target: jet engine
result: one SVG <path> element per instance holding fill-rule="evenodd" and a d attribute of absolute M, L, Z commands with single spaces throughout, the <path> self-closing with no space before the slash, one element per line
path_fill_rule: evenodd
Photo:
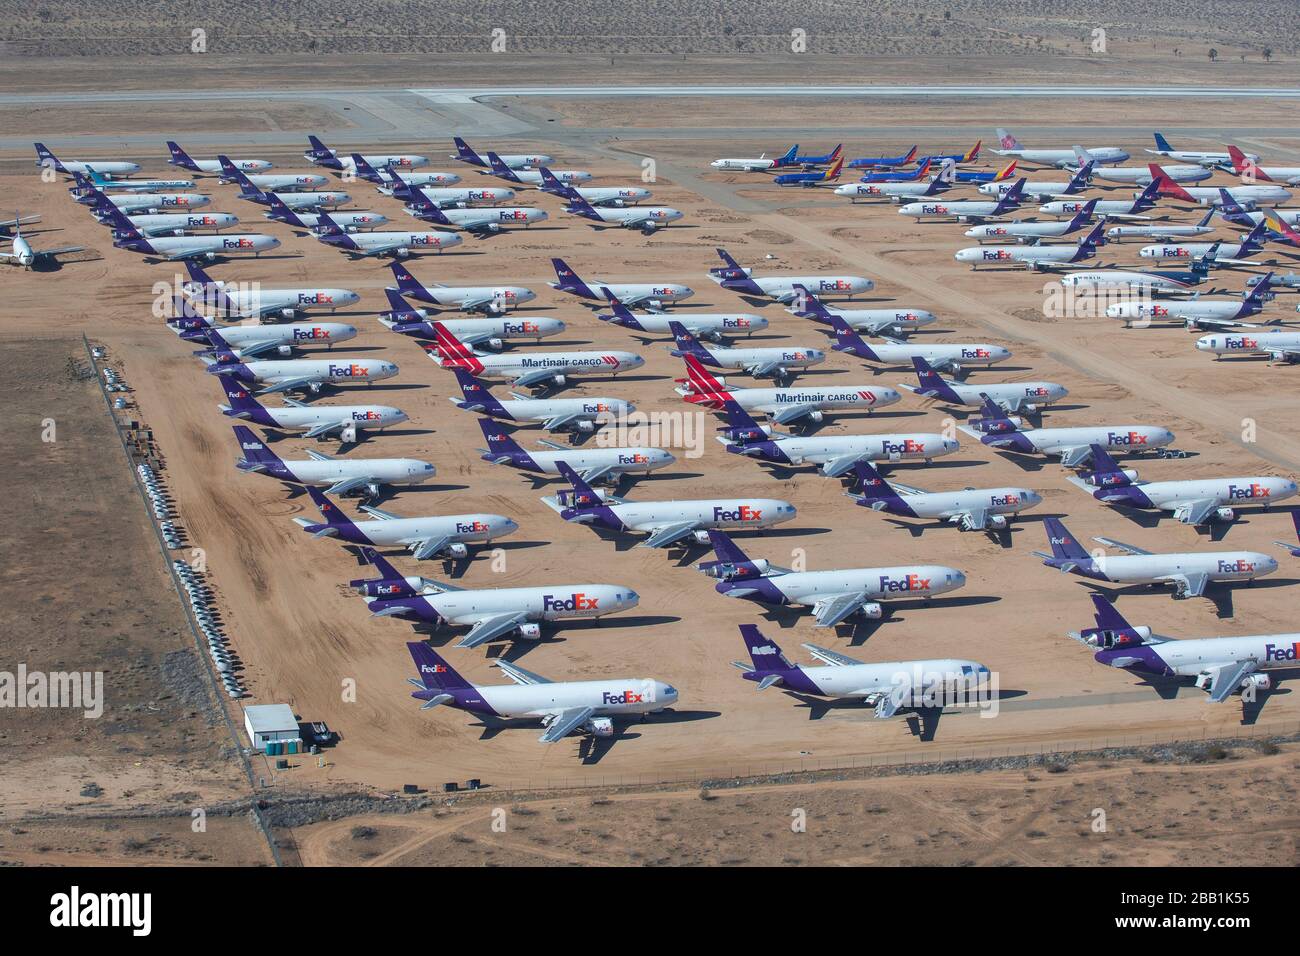
<path fill-rule="evenodd" d="M 342 428 L 340 432 L 341 441 L 345 443 L 354 443 L 357 439 L 357 434 L 358 430 L 356 425 L 350 423 Z"/>
<path fill-rule="evenodd" d="M 404 259 L 410 257 L 410 250 L 406 247 L 398 247 L 394 254 L 399 258 Z"/>
<path fill-rule="evenodd" d="M 592 488 L 597 501 L 590 500 L 590 496 L 584 493 L 576 496 L 571 489 L 558 490 L 555 496 L 558 502 L 565 507 L 586 506 L 591 506 L 597 503 L 606 501 L 608 497 L 608 492 L 600 488 Z"/>
<path fill-rule="evenodd" d="M 883 617 L 883 608 L 880 603 L 870 602 L 865 604 L 858 610 L 857 614 L 865 619 L 877 620 Z"/>
<path fill-rule="evenodd" d="M 592 420 L 588 419 L 580 419 L 571 423 L 568 427 L 573 431 L 588 434 L 594 433 L 597 424 Z"/>
<path fill-rule="evenodd" d="M 1091 646 L 1107 649 L 1123 646 L 1131 646 L 1145 643 L 1151 637 L 1151 629 L 1147 626 L 1138 626 L 1122 630 L 1104 629 L 1089 629 L 1083 632 L 1084 641 Z"/>
<path fill-rule="evenodd" d="M 1138 473 L 1137 469 L 1122 469 L 1117 472 L 1092 472 L 1083 477 L 1085 482 L 1098 487 L 1121 483 L 1114 480 L 1122 475 L 1128 484 L 1138 479 Z"/>
<path fill-rule="evenodd" d="M 277 346 L 276 350 L 279 355 L 287 356 L 292 353 L 292 346 L 285 344 Z"/>
<path fill-rule="evenodd" d="M 824 419 L 824 412 L 818 410 L 814 410 L 806 414 L 809 421 L 815 424 L 821 424 Z"/>
<path fill-rule="evenodd" d="M 217 254 L 213 251 L 203 252 L 202 255 L 207 261 L 212 262 L 216 260 Z"/>
<path fill-rule="evenodd" d="M 526 640 L 535 641 L 541 639 L 541 628 L 540 624 L 533 622 L 527 622 L 519 625 L 518 630 L 520 636 Z"/>
<path fill-rule="evenodd" d="M 699 565 L 699 569 L 706 575 L 725 581 L 730 581 L 740 577 L 750 578 L 765 575 L 770 569 L 770 562 L 766 559 L 753 559 L 741 565 L 729 562 L 704 562 Z"/>
<path fill-rule="evenodd" d="M 555 388 L 562 388 L 568 383 L 567 376 L 562 374 L 558 374 L 550 378 Z"/>
<path fill-rule="evenodd" d="M 280 310 L 280 315 L 283 320 L 292 320 L 296 315 L 296 311 L 291 308 L 285 308 Z"/>
<path fill-rule="evenodd" d="M 1220 507 L 1215 510 L 1214 516 L 1217 521 L 1230 522 L 1234 520 L 1235 516 L 1235 510 L 1229 507 Z"/>
<path fill-rule="evenodd" d="M 445 549 L 445 553 L 453 559 L 460 560 L 468 557 L 469 549 L 467 545 L 461 542 L 455 542 L 448 545 Z"/>
<path fill-rule="evenodd" d="M 729 428 L 721 429 L 722 434 L 730 441 L 738 443 L 761 441 L 771 436 L 772 428 L 766 425 L 760 425 L 757 429 L 751 428 Z"/>
<path fill-rule="evenodd" d="M 697 543 L 706 545 L 710 543 L 710 539 L 706 530 L 696 530 L 691 533 L 691 538 Z"/>
<path fill-rule="evenodd" d="M 614 728 L 612 720 L 607 717 L 595 717 L 589 719 L 584 725 L 584 730 L 594 736 L 601 737 L 612 737 L 614 732 Z"/>
<path fill-rule="evenodd" d="M 1266 691 L 1272 688 L 1273 684 L 1270 675 L 1263 673 L 1253 673 L 1244 678 L 1239 689 L 1244 691 L 1248 688 L 1253 688 L 1259 691 Z"/>

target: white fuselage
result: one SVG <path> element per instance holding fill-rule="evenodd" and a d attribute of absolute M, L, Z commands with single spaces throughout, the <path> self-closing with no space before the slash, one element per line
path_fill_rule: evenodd
<path fill-rule="evenodd" d="M 347 230 L 371 229 L 389 222 L 388 217 L 380 213 L 363 210 L 357 211 L 332 211 L 329 215 L 335 224 Z M 320 224 L 320 214 L 299 211 L 294 213 L 301 223 L 301 228 L 314 229 Z M 272 213 L 263 213 L 268 218 L 274 218 Z"/>
<path fill-rule="evenodd" d="M 473 373 L 483 377 L 516 379 L 532 373 L 545 371 L 557 376 L 568 376 L 586 374 L 604 374 L 615 375 L 643 366 L 644 359 L 634 353 L 610 350 L 603 352 L 522 352 L 497 355 L 478 355 L 477 360 L 482 367 Z M 443 360 L 430 352 L 436 363 L 443 364 Z"/>
<path fill-rule="evenodd" d="M 929 218 L 946 218 L 961 219 L 969 217 L 974 218 L 983 218 L 991 216 L 998 212 L 1000 203 L 995 201 L 967 200 L 944 201 L 940 198 L 925 201 L 905 204 L 898 209 L 900 215 L 912 216 L 918 220 Z M 1015 212 L 1015 206 L 1002 208 L 1001 214 Z"/>
<path fill-rule="evenodd" d="M 758 158 L 724 158 L 716 160 L 711 163 L 711 168 L 724 170 L 753 172 L 770 170 L 776 167 L 777 163 L 776 159 L 769 159 L 765 157 Z"/>
<path fill-rule="evenodd" d="M 1198 677 L 1211 668 L 1230 667 L 1237 662 L 1254 660 L 1259 670 L 1294 668 L 1300 665 L 1300 633 L 1257 635 L 1164 641 L 1147 647 L 1155 653 L 1175 675 L 1182 677 Z"/>
<path fill-rule="evenodd" d="M 748 334 L 765 329 L 770 325 L 767 319 L 752 313 L 672 313 L 643 313 L 632 314 L 635 325 L 624 325 L 629 329 L 650 334 L 672 334 L 668 324 L 673 321 L 679 322 L 693 334 L 714 336 Z"/>
<path fill-rule="evenodd" d="M 519 398 L 499 400 L 503 412 L 498 412 L 487 406 L 475 410 L 491 417 L 514 422 L 543 423 L 566 419 L 572 421 L 616 420 L 632 413 L 636 409 L 633 404 L 622 399 L 607 397 L 563 398 L 543 399 Z M 462 399 L 450 398 L 455 403 Z"/>
<path fill-rule="evenodd" d="M 128 215 L 131 224 L 144 235 L 159 235 L 164 233 L 183 234 L 196 230 L 220 230 L 234 226 L 240 223 L 238 217 L 232 214 L 220 213 L 197 213 L 147 214 Z"/>
<path fill-rule="evenodd" d="M 1163 447 L 1172 443 L 1175 434 L 1161 427 L 1140 425 L 1114 425 L 1110 426 L 1030 429 L 1019 433 L 1031 443 L 1037 452 L 1048 455 L 1059 455 L 1066 451 L 1096 444 L 1109 451 L 1116 452 L 1133 452 Z"/>
<path fill-rule="evenodd" d="M 1031 410 L 1036 407 L 1058 401 L 1068 395 L 1068 389 L 1060 384 L 1049 382 L 985 383 L 973 385 L 944 380 L 947 386 L 964 407 L 982 407 L 984 394 L 1001 407 L 1023 408 Z M 949 396 L 928 396 L 942 403 L 951 402 Z M 917 387 L 901 386 L 910 390 L 920 392 Z"/>
<path fill-rule="evenodd" d="M 1270 574 L 1277 570 L 1278 562 L 1272 557 L 1258 552 L 1236 551 L 1232 552 L 1202 552 L 1132 555 L 1108 555 L 1093 558 L 1095 567 L 1108 581 L 1124 585 L 1166 583 L 1175 576 L 1207 575 L 1209 581 L 1239 581 L 1250 580 Z"/>
<path fill-rule="evenodd" d="M 1138 204 L 1128 200 L 1097 200 L 1093 213 L 1098 217 L 1109 215 L 1118 216 L 1137 216 L 1142 214 L 1134 207 Z M 1089 200 L 1081 199 L 1050 201 L 1038 207 L 1040 213 L 1057 217 L 1072 217 L 1084 208 Z"/>
<path fill-rule="evenodd" d="M 363 430 L 378 430 L 410 420 L 404 411 L 390 406 L 365 404 L 367 405 L 262 406 L 273 421 L 272 427 L 286 431 L 311 431 L 322 427 L 337 426 L 332 430 L 342 431 L 350 427 Z M 236 418 L 251 418 L 252 412 L 230 415 Z M 222 405 L 223 412 L 229 407 Z"/>
<path fill-rule="evenodd" d="M 421 597 L 451 626 L 471 626 L 486 618 L 501 614 L 524 614 L 530 621 L 551 621 L 573 619 L 595 618 L 635 607 L 640 599 L 636 592 L 624 586 L 599 584 L 558 584 L 552 586 L 441 591 Z"/>
<path fill-rule="evenodd" d="M 1024 161 L 1042 165 L 1059 166 L 1072 166 L 1078 163 L 1078 155 L 1074 149 L 1032 149 L 1019 147 L 1008 149 L 997 149 L 992 151 L 1000 155 L 1017 158 Z M 1085 148 L 1088 154 L 1097 165 L 1109 165 L 1121 163 L 1129 159 L 1130 154 L 1119 148 L 1105 146 Z"/>
<path fill-rule="evenodd" d="M 618 205 L 630 203 L 634 204 L 651 197 L 651 191 L 640 187 L 574 187 L 576 192 L 588 203 L 594 205 Z"/>
<path fill-rule="evenodd" d="M 966 574 L 954 568 L 943 566 L 899 566 L 781 573 L 766 576 L 765 580 L 778 589 L 789 604 L 812 606 L 823 600 L 846 594 L 862 594 L 869 601 L 913 600 L 929 598 L 962 588 L 966 583 Z M 730 596 L 742 597 L 733 590 L 722 592 Z M 744 583 L 739 581 L 739 590 L 743 590 Z"/>
<path fill-rule="evenodd" d="M 476 685 L 474 691 L 495 714 L 507 718 L 533 718 L 544 719 L 562 711 L 591 708 L 594 715 L 613 716 L 654 713 L 671 706 L 678 698 L 678 691 L 666 684 L 652 679 L 630 678 L 617 680 L 554 682 L 521 685 Z"/>
<path fill-rule="evenodd" d="M 534 207 L 513 207 L 495 206 L 459 209 L 453 208 L 441 210 L 442 214 L 452 226 L 465 229 L 484 228 L 494 226 L 498 228 L 513 225 L 527 226 L 548 219 L 547 211 Z"/>
<path fill-rule="evenodd" d="M 419 484 L 434 477 L 435 471 L 433 464 L 413 459 L 333 459 L 321 461 L 310 459 L 283 462 L 291 475 L 300 483 L 324 487 L 328 487 L 347 480 L 361 479 L 378 484 Z"/>
<path fill-rule="evenodd" d="M 932 312 L 920 309 L 835 309 L 827 308 L 826 311 L 833 316 L 837 316 L 856 331 L 874 334 L 888 330 L 898 333 L 908 333 L 935 322 L 936 318 Z"/>
<path fill-rule="evenodd" d="M 274 164 L 269 161 L 258 159 L 230 159 L 231 164 L 237 169 L 244 173 L 259 172 L 274 168 Z M 216 159 L 210 160 L 193 160 L 193 165 L 197 167 L 197 171 L 210 174 L 222 175 L 224 171 L 221 161 Z"/>
<path fill-rule="evenodd" d="M 909 661 L 870 663 L 837 666 L 798 666 L 804 676 L 816 686 L 818 695 L 834 698 L 870 698 L 886 695 L 907 687 L 919 695 L 929 688 L 954 685 L 971 690 L 989 679 L 989 669 L 975 661 L 955 659 L 934 659 Z"/>
<path fill-rule="evenodd" d="M 261 361 L 254 360 L 241 363 L 258 382 L 270 385 L 293 380 L 304 379 L 335 384 L 369 383 L 390 378 L 398 374 L 398 367 L 392 362 L 376 359 L 342 358 L 325 360 L 307 359 Z"/>
<path fill-rule="evenodd" d="M 330 243 L 343 251 L 363 255 L 375 255 L 389 253 L 441 252 L 445 249 L 459 245 L 464 241 L 460 235 L 444 231 L 402 232 L 396 231 L 349 233 L 352 245 Z"/>
<path fill-rule="evenodd" d="M 631 227 L 652 224 L 660 226 L 682 219 L 684 214 L 680 211 L 671 207 L 661 206 L 638 206 L 631 208 L 603 207 L 592 207 L 599 222 Z"/>
<path fill-rule="evenodd" d="M 645 304 L 653 307 L 657 304 L 671 303 L 684 300 L 694 295 L 694 290 L 687 286 L 675 283 L 660 283 L 656 284 L 638 283 L 612 283 L 599 280 L 585 280 L 585 286 L 594 293 L 590 298 L 599 298 L 604 301 L 600 289 L 606 289 L 621 302 L 631 307 L 635 305 Z M 553 288 L 559 283 L 547 282 Z"/>
<path fill-rule="evenodd" d="M 552 175 L 561 183 L 570 184 L 590 181 L 593 177 L 591 173 L 583 170 L 551 170 Z M 513 175 L 509 181 L 517 181 L 528 185 L 539 186 L 544 182 L 540 171 L 533 169 L 512 169 Z M 479 172 L 495 175 L 488 170 L 484 169 Z"/>
<path fill-rule="evenodd" d="M 1283 187 L 1272 184 L 1254 184 L 1252 185 L 1236 185 L 1225 188 L 1230 197 L 1237 203 L 1274 203 L 1283 202 L 1291 198 L 1291 193 Z M 1222 198 L 1219 187 L 1185 187 L 1184 191 L 1200 205 L 1222 205 Z"/>
<path fill-rule="evenodd" d="M 197 193 L 124 193 L 107 196 L 108 201 L 124 214 L 139 213 L 153 213 L 159 211 L 195 209 L 206 207 L 211 204 L 211 197 Z"/>
<path fill-rule="evenodd" d="M 930 433 L 899 434 L 784 436 L 776 440 L 776 448 L 794 465 L 838 466 L 836 474 L 848 471 L 856 460 L 879 462 L 922 461 L 927 462 L 957 452 L 960 446 L 957 440 Z"/>
<path fill-rule="evenodd" d="M 1181 225 L 1152 225 L 1114 226 L 1106 231 L 1106 238 L 1113 240 L 1120 240 L 1126 238 L 1172 238 L 1196 236 L 1208 234 L 1214 231 L 1213 226 L 1191 224 Z"/>
<path fill-rule="evenodd" d="M 377 547 L 414 547 L 426 542 L 444 540 L 448 543 L 487 543 L 510 534 L 518 529 L 518 523 L 499 514 L 475 513 L 469 514 L 364 520 L 351 519 L 351 523 L 370 545 Z"/>
<path fill-rule="evenodd" d="M 286 347 L 319 346 L 331 347 L 335 344 L 355 338 L 358 332 L 355 327 L 341 323 L 291 323 L 285 324 L 250 325 L 236 325 L 213 328 L 224 342 L 237 352 L 242 348 L 268 344 Z"/>
<path fill-rule="evenodd" d="M 1056 222 L 1011 222 L 999 224 L 979 225 L 965 231 L 964 236 L 980 240 L 1059 238 L 1079 229 L 1079 226 L 1071 230 L 1071 221 Z"/>
<path fill-rule="evenodd" d="M 1243 309 L 1242 299 L 1230 300 L 1191 299 L 1162 305 L 1156 302 L 1130 301 L 1111 304 L 1106 309 L 1107 318 L 1123 319 L 1127 323 L 1138 321 L 1180 321 L 1213 320 L 1226 321 L 1236 318 Z"/>
<path fill-rule="evenodd" d="M 1271 354 L 1277 358 L 1286 358 L 1293 361 L 1300 357 L 1300 331 L 1295 332 L 1273 332 L 1207 335 L 1199 339 L 1196 344 L 1198 350 L 1211 352 L 1217 355 L 1234 354 Z"/>
<path fill-rule="evenodd" d="M 860 276 L 809 275 L 805 276 L 789 276 L 747 277 L 749 282 L 754 284 L 760 293 L 784 303 L 796 301 L 800 296 L 794 285 L 802 286 L 820 299 L 837 298 L 851 298 L 874 289 L 874 281 Z M 750 294 L 750 290 L 735 288 L 740 294 Z M 721 284 L 722 280 L 715 276 L 710 277 Z"/>
<path fill-rule="evenodd" d="M 681 523 L 690 523 L 699 529 L 746 530 L 767 528 L 796 518 L 796 508 L 784 500 L 746 498 L 741 499 L 686 500 L 647 502 L 626 502 L 607 506 L 628 531 L 647 532 Z"/>
<path fill-rule="evenodd" d="M 222 283 L 220 292 L 208 292 L 196 286 L 194 297 L 199 304 L 210 304 L 221 311 L 244 317 L 258 317 L 274 313 L 289 315 L 316 310 L 334 310 L 354 304 L 359 301 L 359 295 L 351 290 L 335 288 L 308 288 L 264 289 L 256 286 L 250 289 L 237 284 Z M 259 340 L 258 333 L 264 338 L 275 326 L 239 326 L 220 329 L 229 342 L 229 332 L 249 340 Z M 353 330 L 348 339 L 356 334 L 352 326 L 337 326 Z"/>
<path fill-rule="evenodd" d="M 146 237 L 148 249 L 140 251 L 166 258 L 190 257 L 199 255 L 212 257 L 247 254 L 257 255 L 281 246 L 280 239 L 262 234 L 224 234 L 220 236 Z"/>
<path fill-rule="evenodd" d="M 843 386 L 722 388 L 719 394 L 729 397 L 747 411 L 759 411 L 775 417 L 790 413 L 794 409 L 805 409 L 810 413 L 831 410 L 858 409 L 867 411 L 896 403 L 902 398 L 896 390 L 887 387 L 847 385 Z M 713 407 L 722 407 L 720 400 L 704 403 Z M 682 394 L 689 396 L 690 390 L 683 390 Z"/>
<path fill-rule="evenodd" d="M 454 173 L 433 171 L 435 172 L 400 172 L 401 179 L 407 186 L 419 189 L 431 188 L 435 189 L 452 187 L 461 182 L 461 177 Z M 390 191 L 395 179 L 391 171 L 387 169 L 375 169 L 381 181 L 378 185 L 381 191 Z"/>
<path fill-rule="evenodd" d="M 874 356 L 864 356 L 868 361 L 877 361 L 889 365 L 912 365 L 913 357 L 921 357 L 934 367 L 949 366 L 956 368 L 975 366 L 988 366 L 1007 359 L 1012 353 L 1004 347 L 981 343 L 945 343 L 925 344 L 908 342 L 896 344 L 892 343 L 877 344 L 871 343 L 870 348 Z"/>
<path fill-rule="evenodd" d="M 494 204 L 512 200 L 516 195 L 515 191 L 505 186 L 482 186 L 474 188 L 442 188 L 424 187 L 419 190 L 424 197 L 441 208 L 456 205 Z M 379 193 L 392 194 L 391 186 L 384 185 L 379 187 Z"/>
<path fill-rule="evenodd" d="M 982 511 L 990 515 L 1017 514 L 1021 511 L 1035 507 L 1043 501 L 1041 495 L 1029 489 L 1013 487 L 970 489 L 954 492 L 924 492 L 913 494 L 901 494 L 900 498 L 918 518 L 936 519 L 945 521 Z"/>
<path fill-rule="evenodd" d="M 281 203 L 290 209 L 296 211 L 326 207 L 332 207 L 341 205 L 350 201 L 351 197 L 346 192 L 321 190 L 313 192 L 286 192 L 273 194 Z"/>
<path fill-rule="evenodd" d="M 788 368 L 805 368 L 825 362 L 826 353 L 820 349 L 793 347 L 785 348 L 720 348 L 712 347 L 707 350 L 715 361 L 717 367 L 747 370 L 765 366 Z"/>
<path fill-rule="evenodd" d="M 264 191 L 278 192 L 283 191 L 287 192 L 319 189 L 328 185 L 330 181 L 327 177 L 317 174 L 274 174 L 264 175 L 248 174 L 244 177 L 256 187 Z"/>
<path fill-rule="evenodd" d="M 1093 175 L 1097 178 L 1119 183 L 1128 183 L 1145 186 L 1153 180 L 1150 171 L 1146 166 L 1137 167 L 1111 166 L 1097 169 Z M 1160 167 L 1169 178 L 1178 183 L 1186 183 L 1202 181 L 1211 177 L 1212 171 L 1198 165 L 1165 165 Z"/>
<path fill-rule="evenodd" d="M 478 287 L 457 287 L 434 285 L 424 287 L 427 298 L 433 300 L 433 304 L 447 308 L 498 313 L 506 312 L 536 298 L 536 293 L 525 287 L 498 286 Z M 428 301 L 421 295 L 422 300 Z"/>
<path fill-rule="evenodd" d="M 970 247 L 959 250 L 954 257 L 956 261 L 971 264 L 973 268 L 980 265 L 1001 265 L 1011 263 L 1027 263 L 1042 262 L 1065 263 L 1080 258 L 1080 247 L 1075 244 L 1055 244 L 1051 245 L 982 246 Z"/>
<path fill-rule="evenodd" d="M 1191 502 L 1213 500 L 1219 505 L 1233 508 L 1252 505 L 1267 506 L 1296 495 L 1297 484 L 1289 479 L 1265 476 L 1242 477 L 1138 483 L 1134 486 L 1159 510 L 1178 512 Z"/>
<path fill-rule="evenodd" d="M 1063 286 L 1080 289 L 1125 288 L 1140 290 L 1175 292 L 1188 289 L 1193 284 L 1166 277 L 1141 272 L 1118 270 L 1099 270 L 1069 273 L 1063 276 L 1059 280 Z"/>
<path fill-rule="evenodd" d="M 609 475 L 636 473 L 648 474 L 654 470 L 666 467 L 675 462 L 675 457 L 665 449 L 648 447 L 578 448 L 550 451 L 527 450 L 527 454 L 536 468 L 524 466 L 525 470 L 554 475 L 560 473 L 556 462 L 562 462 L 579 473 L 583 473 L 600 470 Z"/>

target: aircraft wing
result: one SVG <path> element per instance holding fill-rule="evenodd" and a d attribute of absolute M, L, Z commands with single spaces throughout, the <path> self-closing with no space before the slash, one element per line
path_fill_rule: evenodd
<path fill-rule="evenodd" d="M 8 220 L 0 221 L 0 229 L 6 229 L 28 224 L 39 222 L 41 219 L 40 215 L 30 215 Z"/>
<path fill-rule="evenodd" d="M 1116 540 L 1104 537 L 1093 537 L 1094 540 L 1104 545 L 1124 551 L 1129 554 L 1139 556 L 1144 556 L 1152 553 L 1145 550 Z"/>
<path fill-rule="evenodd" d="M 816 619 L 815 628 L 828 628 L 836 626 L 861 608 L 866 601 L 865 592 L 853 592 L 835 596 L 831 598 L 818 601 L 814 607 L 814 615 Z"/>
<path fill-rule="evenodd" d="M 340 495 L 378 483 L 377 479 L 367 476 L 360 476 L 340 480 L 325 490 L 326 495 Z"/>
<path fill-rule="evenodd" d="M 988 513 L 986 508 L 974 508 L 965 513 L 965 517 L 968 519 L 971 530 L 984 530 L 987 525 Z M 959 518 L 964 516 L 957 516 Z"/>
<path fill-rule="evenodd" d="M 494 664 L 516 683 L 523 685 L 551 684 L 550 680 L 504 660 L 496 660 Z"/>
<path fill-rule="evenodd" d="M 816 410 L 816 406 L 811 404 L 803 404 L 799 405 L 789 406 L 783 408 L 778 412 L 770 416 L 772 422 L 778 424 L 787 424 L 805 416 Z"/>
<path fill-rule="evenodd" d="M 858 461 L 864 459 L 862 454 L 841 456 L 822 465 L 821 472 L 828 477 L 838 477 L 850 471 Z"/>
<path fill-rule="evenodd" d="M 382 245 L 368 246 L 357 248 L 346 248 L 342 250 L 350 254 L 369 257 L 377 256 L 392 252 L 403 247 L 404 243 L 400 241 L 393 241 Z"/>
<path fill-rule="evenodd" d="M 274 382 L 263 387 L 256 394 L 265 395 L 283 391 L 298 389 L 321 383 L 322 379 L 318 376 L 301 376 Z"/>
<path fill-rule="evenodd" d="M 606 465 L 604 466 L 588 469 L 581 473 L 581 478 L 588 484 L 594 484 L 601 481 L 613 473 L 614 469 L 612 466 Z"/>
<path fill-rule="evenodd" d="M 512 386 L 517 387 L 527 387 L 549 381 L 554 379 L 555 373 L 543 369 L 539 369 L 522 375 L 512 381 Z"/>
<path fill-rule="evenodd" d="M 1178 511 L 1182 512 L 1178 519 L 1183 523 L 1195 526 L 1203 523 L 1210 514 L 1220 505 L 1216 499 L 1199 499 L 1191 501 L 1176 503 L 1173 507 Z"/>
<path fill-rule="evenodd" d="M 671 545 L 697 529 L 697 524 L 693 522 L 681 522 L 675 524 L 662 526 L 652 530 L 648 538 L 639 545 L 643 547 L 658 548 Z"/>
<path fill-rule="evenodd" d="M 1178 593 L 1186 597 L 1199 597 L 1203 595 L 1210 576 L 1204 573 L 1193 573 L 1191 574 L 1176 574 L 1160 576 L 1157 580 L 1171 582 L 1177 587 Z"/>
<path fill-rule="evenodd" d="M 445 535 L 437 538 L 425 538 L 413 542 L 413 555 L 416 560 L 425 560 L 439 554 L 450 542 L 450 537 Z"/>
<path fill-rule="evenodd" d="M 557 713 L 547 727 L 539 741 L 545 743 L 553 743 L 562 739 L 587 721 L 595 712 L 593 707 L 563 709 Z"/>
<path fill-rule="evenodd" d="M 850 666 L 862 664 L 863 662 L 823 647 L 809 643 L 803 643 L 802 646 L 817 659 L 830 666 Z"/>
<path fill-rule="evenodd" d="M 62 254 L 84 251 L 85 247 L 77 246 L 67 246 L 50 249 L 33 250 L 33 254 L 38 257 L 50 257 Z"/>
<path fill-rule="evenodd" d="M 316 461 L 330 461 L 334 460 L 332 457 L 316 451 L 308 449 L 306 453 L 309 457 Z"/>
<path fill-rule="evenodd" d="M 745 367 L 745 372 L 753 377 L 766 377 L 772 375 L 783 368 L 780 362 L 767 361 L 769 362 L 756 363 Z"/>
<path fill-rule="evenodd" d="M 1209 702 L 1219 703 L 1223 701 L 1234 692 L 1244 678 L 1255 671 L 1259 665 L 1253 660 L 1245 660 L 1219 666 L 1216 670 L 1210 688 Z"/>
<path fill-rule="evenodd" d="M 462 311 L 475 311 L 493 302 L 493 297 L 487 296 L 478 296 L 480 297 L 468 298 L 462 299 L 456 306 Z"/>
<path fill-rule="evenodd" d="M 875 718 L 882 719 L 893 717 L 901 707 L 904 698 L 912 689 L 906 685 L 900 685 L 887 694 L 878 697 L 873 715 Z"/>
<path fill-rule="evenodd" d="M 459 334 L 458 337 L 463 344 L 472 347 L 493 338 L 492 332 L 486 331 L 474 332 Z"/>
<path fill-rule="evenodd" d="M 264 341 L 240 346 L 237 351 L 240 358 L 245 358 L 255 356 L 271 350 L 277 349 L 280 343 L 275 343 L 268 341 Z"/>
<path fill-rule="evenodd" d="M 335 422 L 325 422 L 314 426 L 303 434 L 305 438 L 317 438 L 328 434 L 336 430 L 340 430 L 348 426 L 349 422 L 340 420 Z"/>
<path fill-rule="evenodd" d="M 559 431 L 580 420 L 582 420 L 587 417 L 578 413 L 568 413 L 555 416 L 543 423 L 546 429 L 553 432 Z"/>
<path fill-rule="evenodd" d="M 511 632 L 521 624 L 527 622 L 527 615 L 521 611 L 511 614 L 503 614 L 483 618 L 476 622 L 468 633 L 453 646 L 464 648 L 475 647 Z"/>
<path fill-rule="evenodd" d="M 396 520 L 398 516 L 390 512 L 367 505 L 362 505 L 360 509 L 375 518 L 381 520 Z"/>

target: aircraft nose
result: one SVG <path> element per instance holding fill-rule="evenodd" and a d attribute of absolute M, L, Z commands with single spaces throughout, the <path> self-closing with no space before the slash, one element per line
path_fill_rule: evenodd
<path fill-rule="evenodd" d="M 967 580 L 966 576 L 963 572 L 957 571 L 953 576 L 953 588 L 960 588 L 965 586 Z"/>
<path fill-rule="evenodd" d="M 1205 336 L 1197 340 L 1196 347 L 1198 350 L 1205 351 L 1211 350 L 1214 346 L 1215 342 L 1214 338 L 1210 336 Z"/>

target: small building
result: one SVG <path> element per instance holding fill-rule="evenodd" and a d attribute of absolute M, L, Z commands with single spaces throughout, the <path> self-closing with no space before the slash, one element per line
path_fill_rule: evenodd
<path fill-rule="evenodd" d="M 286 704 L 271 704 L 267 705 L 251 705 L 244 708 L 246 731 L 254 750 L 266 752 L 270 743 L 272 752 L 285 753 L 289 744 L 296 744 L 292 752 L 300 750 L 302 745 L 298 724 L 292 708 Z"/>

